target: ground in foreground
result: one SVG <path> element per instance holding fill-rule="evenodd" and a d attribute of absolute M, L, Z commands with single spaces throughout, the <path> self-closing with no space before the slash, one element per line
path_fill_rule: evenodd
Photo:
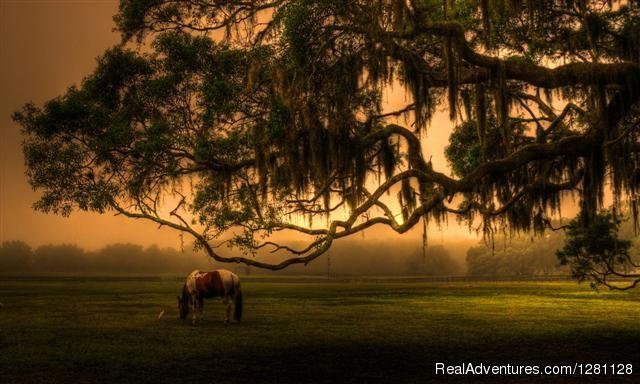
<path fill-rule="evenodd" d="M 205 319 L 195 327 L 177 319 L 175 300 L 181 284 L 176 278 L 152 279 L 75 279 L 19 280 L 0 278 L 0 383 L 175 383 L 179 382 L 218 383 L 292 383 L 519 382 L 523 383 L 608 382 L 640 382 L 640 292 L 596 292 L 574 283 L 486 283 L 312 282 L 244 282 L 245 316 L 240 324 L 223 325 L 223 305 L 211 300 L 205 303 Z M 471 363 L 524 365 L 610 363 L 633 364 L 633 376 L 436 376 L 436 363 L 454 364 Z M 162 307 L 167 311 L 161 319 L 156 318 Z"/>

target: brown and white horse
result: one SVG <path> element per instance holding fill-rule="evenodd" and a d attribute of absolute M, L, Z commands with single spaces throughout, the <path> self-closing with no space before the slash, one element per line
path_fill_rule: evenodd
<path fill-rule="evenodd" d="M 219 269 L 209 272 L 203 272 L 195 270 L 189 274 L 183 287 L 181 296 L 178 296 L 178 307 L 181 319 L 185 319 L 191 310 L 192 314 L 192 321 L 195 325 L 197 310 L 202 317 L 203 304 L 204 298 L 221 297 L 226 307 L 226 316 L 225 323 L 228 323 L 231 310 L 231 301 L 233 301 L 234 311 L 234 320 L 240 321 L 242 314 L 242 292 L 240 286 L 240 281 L 237 275 L 225 269 Z"/>

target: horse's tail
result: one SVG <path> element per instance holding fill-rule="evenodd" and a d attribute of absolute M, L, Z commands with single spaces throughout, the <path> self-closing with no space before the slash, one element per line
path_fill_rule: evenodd
<path fill-rule="evenodd" d="M 242 291 L 241 289 L 239 279 L 235 285 L 234 306 L 234 320 L 237 321 L 241 321 L 243 306 L 243 298 Z"/>

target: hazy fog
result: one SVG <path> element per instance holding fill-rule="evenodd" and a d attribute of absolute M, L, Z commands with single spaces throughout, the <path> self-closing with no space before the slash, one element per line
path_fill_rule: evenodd
<path fill-rule="evenodd" d="M 554 250 L 562 246 L 563 234 L 557 233 L 547 237 L 542 241 L 526 237 L 510 239 L 505 242 L 494 243 L 492 247 L 476 240 L 445 241 L 441 244 L 429 245 L 424 253 L 421 244 L 409 240 L 389 241 L 374 239 L 337 240 L 334 247 L 327 253 L 307 265 L 293 265 L 282 271 L 275 272 L 251 268 L 237 264 L 223 264 L 214 262 L 202 252 L 195 252 L 188 243 L 180 249 L 171 247 L 145 246 L 134 244 L 115 243 L 95 250 L 87 250 L 72 244 L 52 244 L 35 247 L 20 241 L 9 241 L 0 245 L 0 275 L 77 274 L 185 274 L 194 269 L 207 270 L 218 268 L 231 269 L 242 275 L 286 274 L 338 277 L 345 276 L 453 276 L 467 275 L 475 277 L 490 276 L 523 276 L 568 274 L 567 269 L 559 266 Z M 263 261 L 274 261 L 283 256 L 264 252 L 255 256 Z M 297 244 L 293 246 L 304 247 L 303 243 Z"/>

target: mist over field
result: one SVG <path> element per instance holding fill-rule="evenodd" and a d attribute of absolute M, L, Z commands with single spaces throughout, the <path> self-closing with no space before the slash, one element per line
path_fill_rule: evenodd
<path fill-rule="evenodd" d="M 238 265 L 216 263 L 204 254 L 193 250 L 191 245 L 186 244 L 182 250 L 170 247 L 144 246 L 133 244 L 112 244 L 91 252 L 72 244 L 54 245 L 46 245 L 34 248 L 23 242 L 5 242 L 0 249 L 0 271 L 20 273 L 167 273 L 187 273 L 194 269 L 207 270 L 218 268 L 231 269 L 243 274 L 263 274 L 269 272 Z M 292 266 L 280 272 L 285 274 L 340 275 L 398 275 L 417 274 L 442 275 L 463 274 L 465 270 L 465 260 L 467 249 L 477 242 L 469 241 L 457 244 L 436 245 L 427 247 L 426 264 L 422 264 L 422 246 L 411 241 L 395 242 L 354 240 L 337 242 L 335 248 L 325 255 L 307 266 L 301 265 Z M 267 260 L 276 260 L 279 256 L 265 251 L 255 257 Z"/>
<path fill-rule="evenodd" d="M 528 238 L 495 243 L 492 250 L 490 243 L 469 239 L 428 245 L 424 254 L 421 244 L 413 240 L 389 241 L 364 238 L 337 241 L 331 251 L 306 266 L 294 265 L 280 272 L 273 272 L 239 265 L 216 263 L 203 253 L 194 251 L 190 244 L 185 244 L 182 250 L 170 247 L 146 246 L 128 243 L 112 244 L 96 250 L 87 250 L 73 244 L 56 244 L 33 247 L 22 241 L 6 241 L 0 248 L 0 273 L 21 275 L 44 273 L 107 274 L 135 273 L 140 274 L 185 274 L 194 269 L 207 270 L 218 268 L 227 268 L 244 275 L 257 274 L 273 274 L 339 276 L 448 276 L 468 274 L 474 276 L 517 276 L 567 273 L 558 264 L 554 250 L 561 245 L 557 238 L 536 242 Z M 264 251 L 256 256 L 262 260 L 275 261 L 281 256 Z"/>
<path fill-rule="evenodd" d="M 193 243 L 184 242 L 181 247 L 162 247 L 155 245 L 146 246 L 132 243 L 113 243 L 97 249 L 89 250 L 73 244 L 53 244 L 33 246 L 23 241 L 5 241 L 0 246 L 0 274 L 11 274 L 15 275 L 69 273 L 80 274 L 185 274 L 195 269 L 208 270 L 223 268 L 232 270 L 242 275 L 303 275 L 326 276 L 453 276 L 485 277 L 570 276 L 569 268 L 561 265 L 555 252 L 565 244 L 565 231 L 550 231 L 542 236 L 528 235 L 497 235 L 492 239 L 454 238 L 431 239 L 423 253 L 423 243 L 414 237 L 390 239 L 376 234 L 337 240 L 331 250 L 307 265 L 293 265 L 281 271 L 272 271 L 236 264 L 226 264 L 215 262 L 203 252 L 194 251 Z M 633 239 L 630 255 L 636 256 L 640 254 L 640 249 L 631 220 L 621 223 L 620 238 Z M 263 248 L 254 256 L 262 261 L 277 262 L 287 255 L 282 251 L 270 252 L 274 249 Z M 300 241 L 290 243 L 293 249 L 302 249 L 308 244 Z M 234 253 L 223 246 L 219 250 L 229 254 Z"/>

